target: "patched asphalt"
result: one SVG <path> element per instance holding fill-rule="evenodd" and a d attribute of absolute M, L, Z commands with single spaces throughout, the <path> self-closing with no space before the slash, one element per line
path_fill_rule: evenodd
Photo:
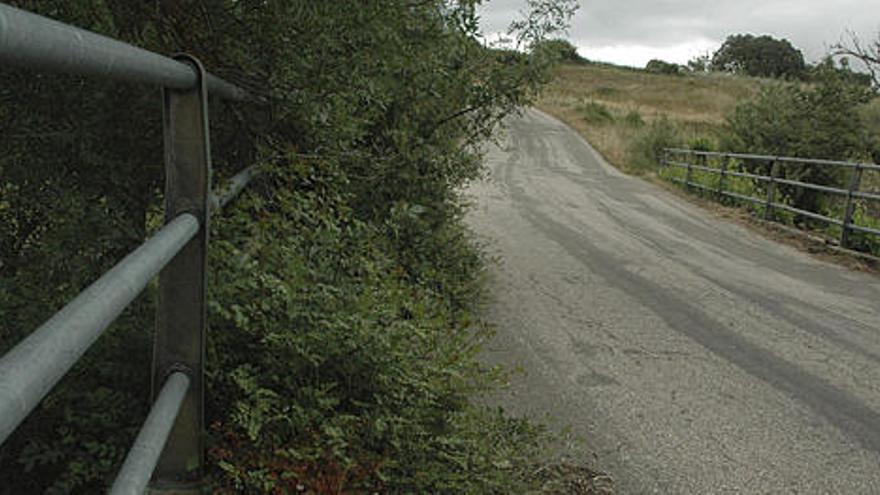
<path fill-rule="evenodd" d="M 880 493 L 880 279 L 819 260 L 703 210 L 643 180 L 627 177 L 605 163 L 572 129 L 532 109 L 510 123 L 501 147 L 492 147 L 486 156 L 491 178 L 469 188 L 474 204 L 466 219 L 499 262 L 492 268 L 492 301 L 486 313 L 499 332 L 485 353 L 487 361 L 521 366 L 524 371 L 501 399 L 511 410 L 545 420 L 584 439 L 587 451 L 570 451 L 615 478 L 618 493 Z"/>

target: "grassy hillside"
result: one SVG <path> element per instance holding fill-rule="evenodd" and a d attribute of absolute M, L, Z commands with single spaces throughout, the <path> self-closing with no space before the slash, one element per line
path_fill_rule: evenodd
<path fill-rule="evenodd" d="M 738 103 L 757 94 L 764 85 L 773 84 L 771 80 L 714 73 L 694 75 L 665 75 L 606 64 L 587 63 L 583 64 L 565 64 L 558 67 L 554 79 L 546 88 L 537 104 L 538 108 L 564 121 L 584 136 L 612 163 L 625 171 L 639 175 L 653 173 L 655 164 L 645 162 L 634 148 L 639 140 L 649 131 L 650 124 L 666 117 L 681 134 L 678 139 L 682 145 L 694 145 L 705 139 L 720 140 L 725 132 L 725 118 Z M 865 123 L 874 134 L 880 134 L 880 97 L 862 108 Z"/>
<path fill-rule="evenodd" d="M 627 173 L 650 177 L 657 175 L 659 168 L 658 159 L 664 147 L 674 146 L 702 149 L 726 149 L 731 133 L 727 120 L 738 104 L 752 99 L 760 93 L 762 88 L 775 83 L 771 80 L 723 74 L 666 75 L 603 64 L 564 64 L 556 69 L 555 77 L 538 102 L 539 108 L 567 123 L 581 134 L 610 162 Z M 880 136 L 880 97 L 857 109 L 869 136 Z M 880 223 L 878 205 L 872 202 L 857 202 L 855 224 L 876 228 Z M 823 198 L 820 208 L 823 214 L 840 217 L 843 203 L 841 198 Z M 861 190 L 875 192 L 880 191 L 880 173 L 865 173 L 862 178 Z M 880 246 L 870 237 L 860 236 L 860 250 L 880 254 Z M 827 228 L 823 225 L 808 226 L 831 239 L 839 238 L 839 228 Z M 760 194 L 761 185 L 744 180 L 740 194 Z M 789 224 L 797 223 L 792 215 L 778 219 Z M 714 185 L 716 180 L 714 176 L 706 176 L 707 185 Z M 807 158 L 841 158 L 825 156 L 803 156 Z"/>
<path fill-rule="evenodd" d="M 647 132 L 652 122 L 664 116 L 672 121 L 682 132 L 686 141 L 692 141 L 703 136 L 720 137 L 726 115 L 738 102 L 757 93 L 764 81 L 754 78 L 715 74 L 695 76 L 679 76 L 654 74 L 639 70 L 600 64 L 567 64 L 559 67 L 554 81 L 548 86 L 538 104 L 539 108 L 567 123 L 583 135 L 613 164 L 628 172 L 638 174 L 650 173 L 654 167 L 641 158 L 633 147 L 641 135 Z"/>

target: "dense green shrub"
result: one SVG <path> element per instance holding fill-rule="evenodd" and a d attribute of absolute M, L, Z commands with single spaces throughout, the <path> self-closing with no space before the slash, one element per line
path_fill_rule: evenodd
<path fill-rule="evenodd" d="M 680 65 L 657 59 L 653 59 L 648 62 L 645 69 L 647 72 L 659 74 L 675 75 L 679 75 L 683 73 L 683 69 Z"/>
<path fill-rule="evenodd" d="M 731 134 L 724 146 L 732 150 L 758 154 L 844 160 L 865 158 L 871 151 L 872 138 L 867 133 L 861 117 L 861 108 L 872 96 L 869 89 L 860 85 L 854 85 L 834 71 L 826 71 L 817 77 L 819 83 L 808 85 L 779 83 L 765 87 L 755 99 L 739 104 L 728 119 Z M 786 165 L 782 171 L 783 176 L 790 179 L 832 186 L 844 186 L 845 171 L 839 168 L 807 165 Z M 786 187 L 784 190 L 795 206 L 812 211 L 820 211 L 820 195 L 815 191 Z M 759 172 L 769 173 L 766 163 L 763 167 Z"/>
<path fill-rule="evenodd" d="M 476 2 L 334 1 L 97 2 L 82 0 L 17 0 L 12 4 L 164 54 L 186 51 L 198 56 L 210 70 L 268 99 L 269 108 L 213 102 L 211 111 L 214 170 L 221 179 L 258 160 L 280 165 L 228 218 L 217 217 L 211 259 L 210 441 L 216 487 L 260 493 L 296 480 L 315 489 L 343 486 L 408 491 L 512 491 L 518 475 L 491 469 L 493 464 L 521 466 L 511 449 L 527 453 L 531 428 L 470 407 L 465 397 L 481 382 L 472 359 L 483 331 L 469 312 L 477 293 L 478 260 L 459 224 L 458 188 L 481 173 L 478 146 L 505 116 L 529 103 L 546 77 L 550 61 L 537 54 L 502 56 L 476 42 Z M 141 242 L 161 219 L 162 149 L 160 105 L 156 89 L 4 68 L 0 75 L 0 314 L 0 352 L 5 351 Z M 104 491 L 147 412 L 153 293 L 148 289 L 0 449 L 0 493 L 90 493 Z M 540 2 L 523 40 L 536 44 L 543 33 L 564 21 L 564 9 L 545 9 L 573 1 Z M 480 427 L 496 435 L 479 436 Z"/>
<path fill-rule="evenodd" d="M 697 55 L 687 62 L 687 70 L 695 74 L 705 74 L 711 70 L 711 54 L 708 53 L 700 55 Z"/>
<path fill-rule="evenodd" d="M 542 51 L 554 58 L 563 62 L 576 63 L 581 63 L 587 61 L 578 54 L 577 47 L 567 40 L 563 39 L 550 39 L 542 42 L 533 47 L 533 51 Z"/>
<path fill-rule="evenodd" d="M 714 53 L 711 63 L 712 70 L 738 73 L 756 77 L 787 78 L 799 78 L 803 76 L 806 70 L 806 64 L 802 52 L 794 47 L 787 39 L 776 39 L 770 36 L 755 36 L 750 34 L 729 36 L 722 46 Z"/>
<path fill-rule="evenodd" d="M 681 146 L 681 138 L 680 133 L 673 122 L 664 114 L 654 120 L 637 135 L 633 139 L 630 146 L 630 153 L 632 157 L 632 163 L 638 168 L 648 170 L 656 169 L 664 157 L 664 149 Z"/>
<path fill-rule="evenodd" d="M 265 193 L 246 197 L 232 216 L 217 221 L 211 290 L 210 391 L 215 490 L 234 492 L 295 491 L 297 485 L 324 492 L 350 491 L 430 493 L 443 492 L 476 493 L 519 491 L 528 484 L 522 474 L 537 446 L 535 428 L 469 404 L 471 396 L 488 385 L 491 374 L 482 373 L 473 358 L 486 331 L 470 311 L 479 296 L 479 261 L 458 224 L 417 237 L 426 259 L 401 260 L 394 254 L 408 222 L 418 223 L 421 212 L 401 208 L 396 215 L 407 216 L 379 226 L 357 220 L 335 183 L 345 178 L 331 163 L 319 163 L 292 173 L 281 167 L 264 180 Z M 451 261 L 439 265 L 430 262 L 441 254 Z M 298 191 L 307 177 L 312 190 Z"/>
<path fill-rule="evenodd" d="M 830 74 L 849 85 L 854 86 L 860 86 L 868 90 L 872 89 L 873 84 L 871 75 L 867 73 L 854 71 L 850 65 L 849 59 L 844 57 L 836 60 L 830 56 L 826 56 L 819 63 L 809 66 L 804 78 L 805 80 L 817 83 L 822 83 Z"/>
<path fill-rule="evenodd" d="M 614 116 L 608 108 L 608 107 L 601 103 L 597 102 L 591 100 L 580 105 L 578 109 L 585 121 L 592 124 L 605 124 L 613 122 Z"/>
<path fill-rule="evenodd" d="M 624 116 L 623 121 L 626 125 L 636 128 L 644 127 L 645 122 L 641 114 L 638 110 L 632 109 Z"/>

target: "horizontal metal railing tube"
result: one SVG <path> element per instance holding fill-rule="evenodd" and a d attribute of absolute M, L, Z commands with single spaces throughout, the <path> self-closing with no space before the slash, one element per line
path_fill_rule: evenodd
<path fill-rule="evenodd" d="M 852 168 L 860 167 L 866 170 L 880 170 L 880 165 L 867 163 L 853 162 L 849 162 L 833 160 L 814 159 L 806 158 L 780 157 L 777 159 L 781 162 L 797 164 L 824 165 Z"/>
<path fill-rule="evenodd" d="M 0 3 L 0 63 L 46 71 L 112 79 L 129 82 L 149 84 L 178 89 L 192 88 L 197 82 L 196 74 L 190 66 L 158 54 L 88 31 Z M 247 92 L 215 76 L 209 76 L 207 81 L 209 92 L 227 99 L 238 100 L 250 99 Z"/>
<path fill-rule="evenodd" d="M 694 165 L 691 166 L 692 170 L 701 171 L 717 174 L 720 173 L 720 169 L 706 166 Z"/>
<path fill-rule="evenodd" d="M 825 186 L 788 179 L 776 178 L 775 182 L 782 184 L 808 189 L 814 190 L 831 194 L 842 195 L 846 196 L 849 192 L 847 190 L 833 187 Z"/>
<path fill-rule="evenodd" d="M 256 165 L 252 165 L 230 179 L 223 192 L 212 197 L 212 206 L 220 210 L 226 206 L 238 196 L 261 171 L 260 167 Z"/>
<path fill-rule="evenodd" d="M 206 83 L 208 90 L 209 96 L 218 96 L 223 99 L 228 100 L 241 102 L 245 101 L 265 103 L 264 100 L 231 83 L 228 82 L 212 74 L 208 73 L 206 77 Z"/>
<path fill-rule="evenodd" d="M 756 204 L 764 204 L 766 200 L 761 199 L 751 196 L 741 194 L 728 191 L 722 191 L 721 193 L 722 195 L 736 199 L 747 201 Z"/>
<path fill-rule="evenodd" d="M 719 173 L 721 169 L 711 167 L 703 166 L 692 164 L 686 162 L 670 161 L 666 161 L 667 164 L 683 168 L 690 168 L 694 170 L 704 171 L 712 173 Z"/>
<path fill-rule="evenodd" d="M 110 495 L 139 495 L 145 493 L 148 484 L 177 417 L 191 382 L 190 378 L 182 372 L 174 372 L 166 380 L 153 405 L 147 418 L 125 460 L 114 483 L 109 491 Z"/>
<path fill-rule="evenodd" d="M 689 164 L 685 162 L 667 161 L 667 164 L 683 168 L 689 167 L 693 170 L 709 172 L 715 174 L 719 174 L 723 171 L 719 168 L 708 167 Z M 738 172 L 729 170 L 725 170 L 723 174 L 733 176 L 747 178 L 763 181 L 767 181 L 771 178 L 767 176 L 752 174 L 744 172 Z"/>
<path fill-rule="evenodd" d="M 713 190 L 713 189 L 702 184 L 694 182 L 689 182 L 685 181 L 685 184 L 691 187 L 697 188 L 697 189 L 710 191 Z"/>
<path fill-rule="evenodd" d="M 677 154 L 686 154 L 698 156 L 708 156 L 732 158 L 746 160 L 771 161 L 776 161 L 781 163 L 825 165 L 852 168 L 858 167 L 867 170 L 880 171 L 880 165 L 871 163 L 848 162 L 844 161 L 777 156 L 736 153 L 705 151 L 701 151 L 677 148 L 669 148 L 664 151 Z"/>
<path fill-rule="evenodd" d="M 783 210 L 827 223 L 835 225 L 842 226 L 843 222 L 840 220 L 832 218 L 816 213 L 797 208 L 783 204 L 773 202 L 771 206 L 774 208 L 778 208 Z"/>
<path fill-rule="evenodd" d="M 758 175 L 745 172 L 731 171 L 730 170 L 725 173 L 731 176 L 743 178 L 747 178 L 751 179 L 765 182 L 770 180 L 769 176 Z"/>
<path fill-rule="evenodd" d="M 82 292 L 72 301 L 0 359 L 0 445 L 97 339 L 101 334 L 137 296 L 154 276 L 198 233 L 200 226 L 196 217 L 187 213 L 177 217 Z"/>
<path fill-rule="evenodd" d="M 880 230 L 868 227 L 852 224 L 850 224 L 849 227 L 851 230 L 866 233 L 872 234 L 880 237 Z"/>
<path fill-rule="evenodd" d="M 714 190 L 702 184 L 697 183 L 689 181 L 683 179 L 671 178 L 670 181 L 674 182 L 697 188 L 703 190 Z"/>
<path fill-rule="evenodd" d="M 848 250 L 849 232 L 859 232 L 880 237 L 880 229 L 853 224 L 854 199 L 880 201 L 880 193 L 858 191 L 861 175 L 864 170 L 880 171 L 880 165 L 854 162 L 844 162 L 825 160 L 731 153 L 711 152 L 674 148 L 666 148 L 661 164 L 688 169 L 688 178 L 668 177 L 672 182 L 707 191 L 711 191 L 720 196 L 749 202 L 765 207 L 765 212 L 771 212 L 774 208 L 833 225 L 841 227 L 840 248 L 836 248 L 858 256 L 878 260 L 875 256 Z M 780 184 L 847 197 L 846 211 L 842 220 L 791 206 L 774 201 L 773 187 Z M 821 185 L 779 177 L 779 164 L 798 164 L 839 166 L 853 169 L 852 176 L 848 189 Z M 714 189 L 690 180 L 691 174 L 694 170 L 721 174 L 722 180 L 724 176 L 742 177 L 768 183 L 768 198 L 758 198 L 725 190 L 720 184 Z M 771 176 L 728 170 L 730 159 L 737 159 L 745 161 L 773 162 Z M 709 157 L 721 157 L 724 161 L 719 169 L 692 164 L 686 161 L 688 156 Z M 781 228 L 802 234 L 800 230 L 781 225 Z"/>
<path fill-rule="evenodd" d="M 880 195 L 874 193 L 855 191 L 851 194 L 856 198 L 864 199 L 876 201 L 880 201 Z"/>

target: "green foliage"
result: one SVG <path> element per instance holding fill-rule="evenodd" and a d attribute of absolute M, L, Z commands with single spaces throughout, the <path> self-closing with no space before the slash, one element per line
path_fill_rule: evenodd
<path fill-rule="evenodd" d="M 596 88 L 589 93 L 592 95 L 601 98 L 611 98 L 618 97 L 626 92 L 616 87 L 602 86 Z"/>
<path fill-rule="evenodd" d="M 521 491 L 524 468 L 538 447 L 535 428 L 469 404 L 472 394 L 484 389 L 493 375 L 482 372 L 473 358 L 487 332 L 468 310 L 479 297 L 479 259 L 457 224 L 418 236 L 414 234 L 424 210 L 400 207 L 384 227 L 358 221 L 342 196 L 331 194 L 345 177 L 332 163 L 319 163 L 291 173 L 280 167 L 267 178 L 265 194 L 244 198 L 233 216 L 216 222 L 212 280 L 209 393 L 213 443 L 211 453 L 217 467 L 212 476 L 216 492 L 295 491 L 297 484 L 318 492 L 445 492 L 480 493 Z M 407 238 L 421 245 L 401 259 L 396 248 Z M 313 191 L 298 192 L 307 176 Z M 438 265 L 420 255 L 450 260 Z"/>
<path fill-rule="evenodd" d="M 766 35 L 757 37 L 750 34 L 729 36 L 725 42 L 713 56 L 711 63 L 712 70 L 738 73 L 756 77 L 787 78 L 801 78 L 804 74 L 806 66 L 802 52 L 794 47 L 788 40 L 775 38 Z"/>
<path fill-rule="evenodd" d="M 591 100 L 580 105 L 578 109 L 585 121 L 592 124 L 605 124 L 613 122 L 614 117 L 610 110 L 605 105 Z"/>
<path fill-rule="evenodd" d="M 880 33 L 874 38 L 866 42 L 861 39 L 855 32 L 848 32 L 845 39 L 832 47 L 832 56 L 842 57 L 841 62 L 848 61 L 849 56 L 861 63 L 871 81 L 875 90 L 880 90 Z"/>
<path fill-rule="evenodd" d="M 819 83 L 831 76 L 835 77 L 844 83 L 853 86 L 859 86 L 864 87 L 867 91 L 871 89 L 873 84 L 871 75 L 867 73 L 853 71 L 850 66 L 849 59 L 845 57 L 840 58 L 836 60 L 830 56 L 826 56 L 822 61 L 815 65 L 809 67 L 805 76 L 805 80 Z"/>
<path fill-rule="evenodd" d="M 643 127 L 646 124 L 641 114 L 638 110 L 632 109 L 624 116 L 623 122 L 630 127 L 639 128 Z"/>
<path fill-rule="evenodd" d="M 714 151 L 715 147 L 711 139 L 705 136 L 698 136 L 691 139 L 688 143 L 688 149 L 699 151 Z"/>
<path fill-rule="evenodd" d="M 707 53 L 705 54 L 696 56 L 687 62 L 687 68 L 690 72 L 698 74 L 701 73 L 706 73 L 711 70 L 712 58 L 711 54 Z"/>
<path fill-rule="evenodd" d="M 565 30 L 568 26 L 568 22 L 579 8 L 578 0 L 525 0 L 527 15 L 521 19 L 513 21 L 508 32 L 515 35 L 516 43 L 519 48 L 528 48 L 533 49 L 545 42 L 548 33 L 557 33 Z M 475 3 L 483 3 L 479 1 Z"/>
<path fill-rule="evenodd" d="M 681 139 L 680 132 L 672 121 L 665 115 L 661 115 L 633 139 L 630 146 L 633 165 L 640 169 L 649 170 L 655 169 L 664 157 L 664 149 L 673 148 L 681 145 Z"/>
<path fill-rule="evenodd" d="M 849 241 L 851 248 L 872 254 L 875 256 L 880 256 L 880 244 L 876 236 L 859 232 L 851 232 Z M 873 212 L 869 211 L 868 202 L 857 202 L 853 217 L 853 224 L 856 225 L 880 230 L 880 219 L 876 212 L 876 206 Z"/>
<path fill-rule="evenodd" d="M 683 69 L 680 65 L 657 59 L 652 59 L 647 64 L 645 68 L 647 72 L 658 74 L 679 75 L 683 73 Z"/>
<path fill-rule="evenodd" d="M 765 87 L 755 99 L 741 103 L 728 119 L 731 135 L 726 147 L 738 151 L 757 154 L 845 160 L 863 158 L 870 152 L 871 141 L 861 120 L 860 108 L 871 97 L 870 90 L 863 86 L 850 84 L 847 78 L 832 70 L 817 73 L 818 84 L 808 85 L 780 83 Z M 823 185 L 843 186 L 842 169 L 807 165 L 788 165 L 782 170 L 785 178 Z M 783 189 L 797 207 L 811 211 L 820 211 L 819 194 L 813 191 L 787 187 Z"/>
<path fill-rule="evenodd" d="M 538 52 L 544 52 L 545 55 L 562 62 L 579 63 L 586 61 L 577 53 L 577 47 L 573 45 L 570 41 L 563 39 L 553 39 L 544 41 L 533 47 L 533 51 Z"/>
<path fill-rule="evenodd" d="M 377 2 L 238 1 L 137 3 L 76 0 L 17 0 L 11 4 L 161 53 L 190 52 L 212 71 L 268 99 L 269 108 L 211 103 L 214 170 L 220 179 L 258 160 L 281 164 L 230 218 L 217 217 L 212 250 L 209 376 L 213 478 L 218 490 L 262 492 L 297 481 L 315 487 L 345 486 L 395 491 L 517 492 L 518 471 L 494 469 L 494 462 L 519 468 L 535 440 L 532 429 L 469 405 L 468 396 L 485 385 L 486 376 L 472 359 L 485 332 L 469 311 L 478 297 L 479 260 L 460 224 L 459 188 L 482 172 L 478 146 L 506 116 L 532 101 L 553 62 L 547 55 L 489 51 L 476 41 L 478 2 L 384 0 Z M 11 347 L 146 238 L 161 217 L 162 151 L 161 120 L 156 89 L 4 68 L 0 75 L 0 248 L 0 351 Z M 0 449 L 0 493 L 93 493 L 103 490 L 118 468 L 147 411 L 153 292 L 149 288 Z M 563 25 L 575 2 L 542 0 L 518 25 L 518 39 L 535 46 L 549 30 Z"/>

